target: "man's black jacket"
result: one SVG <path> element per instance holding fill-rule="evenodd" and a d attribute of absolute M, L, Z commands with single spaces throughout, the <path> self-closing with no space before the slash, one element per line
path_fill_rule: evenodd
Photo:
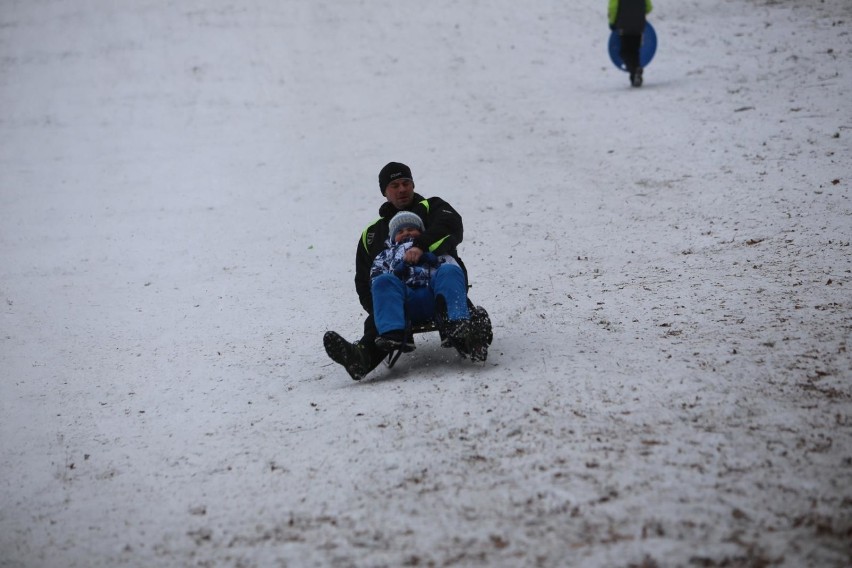
<path fill-rule="evenodd" d="M 461 216 L 445 201 L 438 197 L 425 198 L 415 192 L 412 204 L 406 210 L 416 213 L 424 222 L 425 231 L 414 241 L 414 245 L 426 252 L 431 252 L 437 255 L 448 254 L 456 259 L 467 277 L 466 269 L 458 256 L 456 248 L 463 238 L 463 225 Z M 370 315 L 365 323 L 365 336 L 375 335 L 370 273 L 373 261 L 378 254 L 387 247 L 386 242 L 388 237 L 390 220 L 399 210 L 389 202 L 385 202 L 379 209 L 380 218 L 369 225 L 362 233 L 357 246 L 355 284 L 361 305 Z"/>

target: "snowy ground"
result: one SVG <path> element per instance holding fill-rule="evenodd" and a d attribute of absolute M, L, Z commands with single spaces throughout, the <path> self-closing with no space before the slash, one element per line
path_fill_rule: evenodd
<path fill-rule="evenodd" d="M 846 0 L 658 0 L 652 19 L 661 42 L 642 89 L 635 90 L 606 57 L 605 2 L 308 1 L 0 1 L 0 567 L 229 566 L 845 566 L 852 561 L 852 210 L 849 195 L 852 160 L 852 5 Z M 497 333 L 487 364 L 463 362 L 423 335 L 415 353 L 357 383 L 325 358 L 320 337 L 329 328 L 356 339 L 362 320 L 351 279 L 356 238 L 381 205 L 375 174 L 390 159 L 411 164 L 420 193 L 447 198 L 466 218 L 466 240 L 461 249 L 473 280 L 472 298 L 490 311 Z"/>

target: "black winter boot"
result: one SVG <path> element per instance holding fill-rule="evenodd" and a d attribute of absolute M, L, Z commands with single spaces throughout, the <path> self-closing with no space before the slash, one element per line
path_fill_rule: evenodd
<path fill-rule="evenodd" d="M 444 321 L 441 347 L 455 347 L 465 357 L 468 350 L 468 337 L 470 333 L 470 324 L 469 320 Z"/>
<path fill-rule="evenodd" d="M 643 68 L 640 66 L 635 69 L 630 75 L 630 79 L 632 87 L 641 87 L 643 83 Z"/>
<path fill-rule="evenodd" d="M 333 361 L 343 366 L 352 379 L 357 381 L 362 379 L 372 368 L 369 363 L 369 356 L 364 347 L 359 343 L 351 343 L 334 331 L 327 331 L 324 336 L 323 341 L 326 352 Z"/>
<path fill-rule="evenodd" d="M 493 332 L 490 318 L 486 310 L 480 306 L 476 306 L 470 310 L 470 332 L 469 336 L 470 354 L 471 361 L 484 361 L 487 359 L 488 347 L 492 342 L 493 338 Z"/>

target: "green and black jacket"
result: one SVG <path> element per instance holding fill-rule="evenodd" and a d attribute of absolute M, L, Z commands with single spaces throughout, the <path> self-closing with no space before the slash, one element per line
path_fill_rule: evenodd
<path fill-rule="evenodd" d="M 641 35 L 645 27 L 646 20 L 645 16 L 653 10 L 652 0 L 609 0 L 608 9 L 608 19 L 610 26 L 615 28 L 626 34 L 633 35 Z"/>

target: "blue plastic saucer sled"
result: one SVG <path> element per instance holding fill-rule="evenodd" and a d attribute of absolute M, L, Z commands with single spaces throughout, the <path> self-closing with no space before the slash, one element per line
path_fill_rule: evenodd
<path fill-rule="evenodd" d="M 640 47 L 640 66 L 645 67 L 650 63 L 654 56 L 657 45 L 657 39 L 655 31 L 650 22 L 646 22 L 643 34 L 642 43 Z M 620 54 L 621 44 L 621 38 L 617 31 L 613 31 L 610 36 L 608 44 L 609 55 L 614 65 L 623 71 L 627 71 Z"/>

